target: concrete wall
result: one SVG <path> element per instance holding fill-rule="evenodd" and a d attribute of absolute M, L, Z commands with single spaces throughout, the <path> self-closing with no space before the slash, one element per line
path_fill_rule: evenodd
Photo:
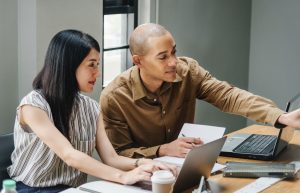
<path fill-rule="evenodd" d="M 300 6 L 300 1 L 296 0 L 287 0 L 283 1 L 279 0 L 253 0 L 252 6 L 251 39 L 249 78 L 249 90 L 271 99 L 277 103 L 280 108 L 284 109 L 287 101 L 294 95 L 300 91 L 300 43 L 300 14 L 299 10 Z"/>
<path fill-rule="evenodd" d="M 13 128 L 15 116 L 15 110 L 17 106 L 18 102 L 18 32 L 17 34 L 18 27 L 17 12 L 18 14 L 17 0 L 0 0 L 0 135 L 11 132 Z"/>
<path fill-rule="evenodd" d="M 219 0 L 159 0 L 159 23 L 165 26 L 173 35 L 177 44 L 178 56 L 183 55 L 191 57 L 197 60 L 204 67 L 212 73 L 216 77 L 221 80 L 225 80 L 243 89 L 247 89 L 248 85 L 249 41 L 250 34 L 251 0 L 229 0 L 225 1 Z M 195 118 L 196 123 L 223 126 L 227 127 L 227 132 L 246 126 L 246 119 L 241 117 L 227 114 L 221 112 L 211 105 L 204 102 L 198 102 Z"/>

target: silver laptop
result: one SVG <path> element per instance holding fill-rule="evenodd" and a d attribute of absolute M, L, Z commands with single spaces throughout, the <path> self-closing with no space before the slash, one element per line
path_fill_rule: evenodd
<path fill-rule="evenodd" d="M 277 135 L 270 135 L 248 134 L 236 134 L 230 137 L 228 137 L 221 151 L 221 156 L 228 156 L 232 157 L 253 159 L 264 160 L 271 160 L 275 158 L 283 149 L 287 147 L 289 142 L 292 138 L 294 133 L 294 128 L 284 126 L 280 128 Z M 292 111 L 300 107 L 300 92 L 288 102 L 286 108 L 286 112 Z"/>
<path fill-rule="evenodd" d="M 173 189 L 173 193 L 180 193 L 186 190 L 199 184 L 201 177 L 203 176 L 206 178 L 208 178 L 215 163 L 226 140 L 226 136 L 216 140 L 197 147 L 194 147 L 187 155 L 175 183 Z M 151 190 L 151 182 L 138 182 L 136 185 L 144 189 Z"/>
<path fill-rule="evenodd" d="M 226 140 L 226 136 L 216 140 L 198 147 L 193 148 L 188 154 L 183 164 L 183 165 L 174 185 L 173 193 L 179 193 L 198 184 L 202 176 L 208 178 L 215 163 Z"/>

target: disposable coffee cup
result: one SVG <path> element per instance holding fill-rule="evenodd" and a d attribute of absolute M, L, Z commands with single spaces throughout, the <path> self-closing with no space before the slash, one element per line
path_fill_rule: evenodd
<path fill-rule="evenodd" d="M 152 192 L 155 193 L 171 193 L 172 191 L 175 180 L 175 178 L 173 174 L 168 170 L 160 170 L 154 172 L 151 178 L 152 184 Z"/>

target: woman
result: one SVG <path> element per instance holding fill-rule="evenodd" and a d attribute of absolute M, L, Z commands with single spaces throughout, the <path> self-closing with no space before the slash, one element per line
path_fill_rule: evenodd
<path fill-rule="evenodd" d="M 75 30 L 66 30 L 60 32 L 53 37 L 48 48 L 43 68 L 33 81 L 33 91 L 23 98 L 17 109 L 17 114 L 14 128 L 15 142 L 15 149 L 12 155 L 12 165 L 7 169 L 12 179 L 17 180 L 17 189 L 19 193 L 28 192 L 56 192 L 85 183 L 88 174 L 107 180 L 125 184 L 132 184 L 141 180 L 149 180 L 152 172 L 159 169 L 171 169 L 174 173 L 176 168 L 147 159 L 134 159 L 118 156 L 107 138 L 99 111 L 98 103 L 90 98 L 81 94 L 80 92 L 91 92 L 100 73 L 99 66 L 100 49 L 96 40 L 89 35 Z M 90 156 L 95 146 L 103 162 L 103 164 Z"/>

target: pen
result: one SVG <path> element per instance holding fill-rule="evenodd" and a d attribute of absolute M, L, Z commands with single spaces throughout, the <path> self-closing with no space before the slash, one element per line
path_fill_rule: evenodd
<path fill-rule="evenodd" d="M 194 146 L 197 146 L 192 142 L 190 143 Z M 185 137 L 186 137 L 186 135 L 182 133 L 182 136 Z"/>
<path fill-rule="evenodd" d="M 101 193 L 101 192 L 93 190 L 87 188 L 81 187 L 79 187 L 79 191 L 80 190 L 91 193 Z"/>

